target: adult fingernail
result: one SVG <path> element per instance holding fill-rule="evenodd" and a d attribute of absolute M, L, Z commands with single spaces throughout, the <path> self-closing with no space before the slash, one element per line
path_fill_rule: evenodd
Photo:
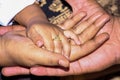
<path fill-rule="evenodd" d="M 81 12 L 79 15 L 84 17 L 85 15 L 86 17 L 86 13 L 85 12 Z"/>
<path fill-rule="evenodd" d="M 63 66 L 64 67 L 69 67 L 69 62 L 63 61 L 64 60 L 59 60 L 59 65 Z"/>

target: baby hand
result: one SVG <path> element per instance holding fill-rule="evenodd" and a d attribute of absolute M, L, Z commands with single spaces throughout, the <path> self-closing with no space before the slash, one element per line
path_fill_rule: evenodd
<path fill-rule="evenodd" d="M 64 35 L 61 30 L 61 29 L 54 25 L 48 22 L 40 22 L 42 23 L 35 24 L 33 25 L 29 28 L 27 33 L 29 38 L 31 38 L 35 44 L 36 43 L 40 48 L 40 46 L 44 46 L 47 50 L 53 51 L 57 53 L 64 53 L 64 56 L 68 57 L 70 53 L 70 45 L 68 40 Z M 41 43 L 42 42 L 44 43 Z"/>

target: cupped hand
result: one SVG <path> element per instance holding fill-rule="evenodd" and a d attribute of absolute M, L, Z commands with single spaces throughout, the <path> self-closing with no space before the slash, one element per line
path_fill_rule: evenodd
<path fill-rule="evenodd" d="M 53 76 L 58 76 L 73 75 L 77 75 L 87 73 L 96 72 L 101 71 L 113 65 L 118 64 L 120 63 L 120 56 L 119 52 L 120 44 L 119 46 L 120 42 L 120 32 L 119 28 L 120 22 L 119 24 L 120 18 L 112 17 L 110 21 L 104 26 L 98 34 L 100 34 L 102 32 L 108 32 L 110 35 L 110 39 L 98 49 L 90 54 L 85 56 L 82 58 L 75 61 L 71 63 L 70 62 L 70 67 L 68 71 L 58 68 L 42 67 L 35 67 L 31 68 L 31 73 L 35 75 L 41 76 L 46 75 L 51 76 L 55 75 Z M 74 15 L 75 14 L 79 11 L 86 11 L 88 15 L 86 16 L 88 17 L 96 13 L 97 12 L 102 12 L 100 13 L 108 15 L 95 0 L 66 0 L 70 3 L 74 10 L 73 11 Z M 42 71 L 42 72 L 40 71 L 41 69 Z"/>
<path fill-rule="evenodd" d="M 108 68 L 112 66 L 120 63 L 120 56 L 119 52 L 120 44 L 119 46 L 120 42 L 119 35 L 120 35 L 119 26 L 120 24 L 119 23 L 120 19 L 116 18 L 114 18 L 114 22 L 115 24 L 113 25 L 113 29 L 110 35 L 110 39 L 106 42 L 98 49 L 90 54 L 83 57 L 82 58 L 70 63 L 70 66 L 68 70 L 64 70 L 59 68 L 41 67 L 32 67 L 31 70 L 30 70 L 33 75 L 42 76 L 46 75 L 49 76 L 61 76 L 74 75 L 78 75 L 88 73 L 103 71 L 103 70 Z"/>
<path fill-rule="evenodd" d="M 75 28 L 74 32 L 78 34 L 79 34 L 79 36 L 81 39 L 81 44 L 80 46 L 72 44 L 72 47 L 70 59 L 72 61 L 78 59 L 83 56 L 87 55 L 88 54 L 96 49 L 102 44 L 109 38 L 107 34 L 106 33 L 98 35 L 99 36 L 95 37 L 96 34 L 103 26 L 109 19 L 110 18 L 106 15 L 104 15 L 100 13 L 96 14 L 98 15 L 94 15 L 92 16 L 87 20 L 81 24 L 79 25 L 78 26 L 80 31 L 81 26 L 83 26 L 83 25 L 89 27 L 85 30 L 84 30 L 82 34 L 81 33 L 77 33 L 78 31 L 77 32 Z M 31 73 L 35 75 L 52 75 L 56 76 L 59 75 L 59 76 L 63 74 L 65 77 L 66 73 L 65 75 L 66 72 L 64 72 L 60 74 L 56 72 L 56 70 L 58 68 L 53 69 L 54 72 L 55 70 L 55 72 L 46 74 L 47 69 L 45 69 L 45 66 L 42 70 L 41 68 L 40 65 L 39 67 L 35 67 L 31 68 Z M 7 75 L 6 76 L 22 74 L 28 74 L 23 71 L 26 71 L 26 69 L 21 71 L 22 72 L 18 71 L 25 68 L 15 67 L 8 67 L 10 68 L 5 68 L 2 70 L 3 74 Z M 20 70 L 16 71 L 18 70 L 13 70 L 16 72 L 10 72 L 10 70 L 15 69 L 16 69 L 16 68 Z M 86 22 L 90 21 L 92 21 L 87 24 L 90 24 L 92 25 L 85 25 Z M 72 62 L 76 64 L 77 67 L 77 63 L 79 62 L 79 60 L 74 62 Z M 51 70 L 49 67 L 48 71 L 49 73 L 49 68 L 51 72 Z M 35 71 L 35 69 L 38 69 L 38 71 Z M 69 75 L 69 72 L 67 72 L 67 75 Z M 85 34 L 88 34 L 89 32 L 90 34 L 88 35 Z M 97 23 L 98 21 L 98 25 L 96 25 Z M 73 26 L 76 24 L 72 24 Z M 86 35 L 86 37 L 81 37 L 84 36 L 85 36 Z M 92 32 L 93 30 L 93 33 L 91 33 L 90 32 Z M 91 38 L 96 37 L 93 39 Z M 62 68 L 61 71 L 63 70 L 64 71 Z M 70 68 L 71 70 L 71 65 Z M 73 73 L 75 72 L 70 72 Z M 72 69 L 74 69 L 73 67 Z"/>
<path fill-rule="evenodd" d="M 38 23 L 31 25 L 30 29 L 28 29 L 27 33 L 29 38 L 31 38 L 33 42 L 37 44 L 38 46 L 40 45 L 41 47 L 41 42 L 43 42 L 43 44 L 44 48 L 50 51 L 54 51 L 54 52 L 62 54 L 67 57 L 69 57 L 70 53 L 70 46 L 69 42 L 62 32 L 60 28 L 59 28 L 55 25 L 48 22 L 40 22 L 42 23 Z"/>
<path fill-rule="evenodd" d="M 86 55 L 90 53 L 98 48 L 98 45 L 99 47 L 101 43 L 99 44 L 100 43 L 96 44 L 94 42 L 96 41 L 93 41 L 93 37 L 94 39 L 96 35 L 100 30 L 101 29 L 102 29 L 106 23 L 110 20 L 109 15 L 99 12 L 96 13 L 89 17 L 88 18 L 88 19 L 81 22 L 80 22 L 83 18 L 84 16 L 82 15 L 85 15 L 85 12 L 81 12 L 77 14 L 71 18 L 65 21 L 66 22 L 62 24 L 58 27 L 62 27 L 65 31 L 67 30 L 71 31 L 78 36 L 78 37 L 80 41 L 80 45 L 75 44 L 75 41 L 72 39 L 70 40 L 71 42 L 70 41 L 71 45 L 71 49 L 70 60 L 73 61 L 80 58 L 81 57 Z M 104 43 L 104 38 L 103 41 Z"/>
<path fill-rule="evenodd" d="M 52 75 L 57 76 L 74 75 L 86 73 L 94 72 L 103 70 L 117 63 L 119 63 L 120 59 L 119 48 L 120 41 L 119 40 L 120 31 L 119 30 L 119 22 L 120 20 L 116 18 L 112 18 L 110 22 L 109 21 L 101 31 L 100 33 L 103 32 L 108 32 L 110 34 L 110 38 L 104 45 L 94 52 L 86 56 L 81 59 L 78 59 L 78 60 L 71 63 L 70 62 L 70 67 L 68 71 L 58 68 L 42 67 L 35 67 L 31 68 L 31 73 L 35 75 L 41 76 L 44 75 L 48 75 L 48 76 Z M 75 10 L 74 11 L 75 15 L 78 11 L 87 11 L 88 15 L 86 16 L 88 17 L 92 15 L 97 12 L 105 13 L 105 11 L 97 4 L 95 0 L 67 0 L 72 6 Z M 25 73 L 26 68 L 22 68 L 17 66 L 18 67 L 9 67 L 3 68 L 2 73 L 7 76 L 10 76 L 23 74 L 27 74 L 29 73 Z M 14 72 L 11 72 L 11 70 L 14 70 Z M 18 70 L 15 70 L 16 69 Z M 23 71 L 20 71 L 21 70 Z"/>
<path fill-rule="evenodd" d="M 37 47 L 30 39 L 26 37 L 26 35 L 25 30 L 21 30 L 23 31 L 10 31 L 4 34 L 1 39 L 1 44 L 2 42 L 1 48 L 3 49 L 1 49 L 4 54 L 3 56 L 3 54 L 0 56 L 5 58 L 1 58 L 1 66 L 12 66 L 19 65 L 28 67 L 40 65 L 53 66 L 60 66 L 60 65 L 64 67 L 68 67 L 69 65 L 69 61 L 63 56 L 59 54 L 52 54 L 53 52 L 46 50 L 42 48 Z"/>

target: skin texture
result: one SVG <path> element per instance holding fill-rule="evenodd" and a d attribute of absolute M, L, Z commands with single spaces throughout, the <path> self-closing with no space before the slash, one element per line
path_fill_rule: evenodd
<path fill-rule="evenodd" d="M 33 66 L 40 65 L 55 66 L 60 65 L 66 67 L 70 66 L 68 61 L 65 57 L 61 55 L 56 53 L 56 54 L 51 55 L 53 52 L 46 50 L 42 48 L 37 47 L 30 39 L 26 37 L 26 34 L 24 30 L 21 31 L 12 31 L 8 32 L 1 36 L 0 43 L 1 41 L 1 50 L 0 54 L 1 58 L 0 65 L 3 66 L 12 66 L 19 65 L 28 67 Z M 30 53 L 29 54 L 29 55 L 26 54 Z"/>
<path fill-rule="evenodd" d="M 31 68 L 31 70 L 32 74 L 37 75 L 51 75 L 49 76 L 54 75 L 60 76 L 71 75 L 76 75 L 81 74 L 94 72 L 101 71 L 113 65 L 118 64 L 120 63 L 120 56 L 119 52 L 120 44 L 119 46 L 120 42 L 120 41 L 119 37 L 120 33 L 119 27 L 120 25 L 119 23 L 120 19 L 117 17 L 115 17 L 111 16 L 111 19 L 98 34 L 102 32 L 108 32 L 110 36 L 110 39 L 103 45 L 97 50 L 90 54 L 86 56 L 81 59 L 78 59 L 78 60 L 71 63 L 70 62 L 70 67 L 68 71 L 65 71 L 61 69 L 53 68 L 49 68 L 41 67 Z M 108 14 L 97 4 L 95 0 L 77 0 L 71 1 L 73 0 L 67 0 L 68 2 L 69 3 L 70 3 L 73 8 L 73 13 L 76 14 L 79 10 L 79 12 L 82 11 L 86 11 L 88 15 L 86 16 L 88 17 L 97 12 L 101 12 L 101 13 L 109 15 L 110 14 Z M 41 70 L 43 71 L 40 71 Z"/>
<path fill-rule="evenodd" d="M 96 49 L 98 45 L 99 47 L 102 43 L 103 41 L 104 43 L 104 39 L 102 40 L 103 39 L 98 40 L 98 42 L 96 45 L 95 41 L 91 40 L 96 34 L 103 26 L 109 19 L 110 18 L 106 15 L 100 14 L 102 13 L 97 13 L 97 14 L 92 16 L 87 20 L 82 23 L 77 25 L 76 27 L 79 28 L 79 27 L 81 28 L 82 25 L 82 27 L 87 26 L 91 28 L 89 28 L 84 30 L 83 34 L 82 31 L 83 30 L 80 29 L 81 31 L 77 32 L 79 31 L 76 31 L 76 29 L 71 29 L 74 33 L 79 34 L 80 34 L 79 37 L 81 41 L 81 45 L 75 45 L 71 40 L 71 50 L 70 61 L 74 61 L 74 60 L 78 59 L 78 58 L 83 56 Z M 73 19 L 69 19 L 66 21 L 67 23 L 71 22 L 71 24 L 66 25 L 69 27 L 69 25 L 71 26 L 75 26 L 82 18 L 81 14 L 78 14 L 78 15 L 72 18 Z M 91 48 L 87 51 L 84 51 L 89 47 L 91 46 L 96 46 Z M 74 18 L 76 17 L 79 18 L 75 20 Z M 61 25 L 63 25 L 63 26 L 67 24 L 65 23 Z M 106 34 L 105 33 L 103 37 L 105 37 Z M 12 26 L 13 28 L 14 31 L 14 26 Z M 82 39 L 82 37 L 83 37 L 85 39 Z M 93 33 L 90 32 L 93 31 Z M 97 38 L 94 39 L 97 40 Z M 86 43 L 86 44 L 83 43 L 87 42 Z M 1 29 L 2 31 L 2 26 Z M 82 36 L 87 36 L 85 37 Z M 99 21 L 99 25 L 98 23 Z M 105 19 L 102 19 L 103 18 Z M 73 21 L 70 21 L 71 20 Z M 86 24 L 87 23 L 89 24 Z M 8 29 L 9 31 L 9 28 Z M 107 38 L 107 35 L 106 37 Z M 78 53 L 79 52 L 81 53 Z"/>
<path fill-rule="evenodd" d="M 119 37 L 120 33 L 119 26 L 120 25 L 119 23 L 120 19 L 115 17 L 111 17 L 111 19 L 98 34 L 100 34 L 102 32 L 108 32 L 110 36 L 110 39 L 103 45 L 97 50 L 90 54 L 78 60 L 71 63 L 70 62 L 70 67 L 68 71 L 64 71 L 63 69 L 46 67 L 34 67 L 30 70 L 32 74 L 40 76 L 43 75 L 47 75 L 52 76 L 50 75 L 58 76 L 73 75 L 77 75 L 87 73 L 95 72 L 103 70 L 113 65 L 118 64 L 120 63 L 120 56 L 119 52 L 120 48 L 119 43 L 120 45 Z M 74 15 L 79 11 L 86 11 L 88 15 L 86 16 L 88 17 L 92 15 L 97 12 L 99 12 L 104 13 L 108 15 L 95 1 L 96 0 L 67 0 L 71 5 L 73 7 L 73 11 Z M 3 69 L 3 74 L 8 76 L 13 75 L 25 74 L 25 71 L 20 71 L 22 72 L 18 71 L 20 70 L 24 68 L 16 67 L 11 67 L 7 68 L 7 67 Z M 19 70 L 15 70 L 15 71 L 11 73 L 8 71 L 12 70 L 17 69 L 15 68 L 19 69 Z"/>
<path fill-rule="evenodd" d="M 65 57 L 66 56 L 69 56 L 70 54 L 70 45 L 67 39 L 64 35 L 59 27 L 50 23 L 49 22 L 47 19 L 46 15 L 44 13 L 40 8 L 39 5 L 35 4 L 30 5 L 28 6 L 17 14 L 14 19 L 15 20 L 20 24 L 25 26 L 27 30 L 26 32 L 28 37 L 39 47 L 41 47 L 41 44 L 43 44 L 43 45 L 47 50 L 57 52 L 55 53 L 60 53 L 64 52 Z M 55 40 L 55 39 L 57 37 L 61 40 Z"/>
<path fill-rule="evenodd" d="M 93 38 L 97 33 L 103 26 L 104 25 L 109 21 L 109 16 L 101 14 L 102 13 L 97 13 L 97 14 L 90 16 L 87 20 L 82 23 L 78 25 L 77 22 L 78 24 L 78 20 L 75 20 L 77 21 L 73 20 L 74 21 L 76 22 L 72 22 L 75 24 L 69 24 L 75 26 L 81 30 L 81 26 L 87 26 L 87 28 L 85 30 L 81 31 L 83 33 L 77 33 L 76 29 L 72 29 L 72 31 L 78 34 L 79 34 L 79 38 L 81 39 L 81 45 L 78 46 L 71 42 L 71 51 L 70 60 L 73 61 L 79 58 L 88 54 L 96 49 L 109 38 L 108 35 L 109 34 L 104 33 L 99 35 L 94 38 Z M 7 68 L 5 68 L 2 70 L 3 74 L 5 74 L 7 76 L 13 75 L 28 74 L 27 71 L 25 74 L 24 69 L 25 71 L 28 70 L 23 68 L 17 67 L 13 67 L 14 71 L 16 71 L 17 68 L 18 70 L 23 69 L 22 72 L 19 73 L 19 70 L 17 74 L 15 74 L 17 73 L 12 71 L 12 72 L 11 74 L 10 70 L 12 67 L 9 67 L 7 71 Z M 34 71 L 33 69 L 35 68 L 31 68 L 32 72 Z M 65 24 L 67 23 L 63 24 L 61 25 L 67 25 Z M 90 34 L 88 36 L 88 33 L 92 33 Z M 70 20 L 67 20 L 68 23 Z M 87 37 L 82 37 L 82 36 L 86 36 Z M 75 61 L 75 63 L 79 63 L 77 62 Z M 74 19 L 74 18 L 75 17 L 71 18 Z M 41 69 L 40 72 L 42 72 Z M 87 23 L 89 24 L 84 24 Z M 51 53 L 50 55 L 52 55 Z M 41 68 L 40 66 L 39 68 Z M 44 75 L 43 73 L 42 75 Z M 81 20 L 81 17 L 80 18 Z M 43 70 L 44 72 L 44 69 Z"/>

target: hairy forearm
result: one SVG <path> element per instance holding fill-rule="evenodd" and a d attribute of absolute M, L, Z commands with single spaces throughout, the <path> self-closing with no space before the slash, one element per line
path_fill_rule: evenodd
<path fill-rule="evenodd" d="M 44 21 L 48 21 L 45 14 L 44 13 L 39 7 L 37 4 L 33 4 L 29 6 L 24 9 L 16 15 L 14 19 L 19 23 L 22 25 L 27 26 L 27 27 L 35 23 L 37 23 L 42 21 L 46 22 Z"/>

